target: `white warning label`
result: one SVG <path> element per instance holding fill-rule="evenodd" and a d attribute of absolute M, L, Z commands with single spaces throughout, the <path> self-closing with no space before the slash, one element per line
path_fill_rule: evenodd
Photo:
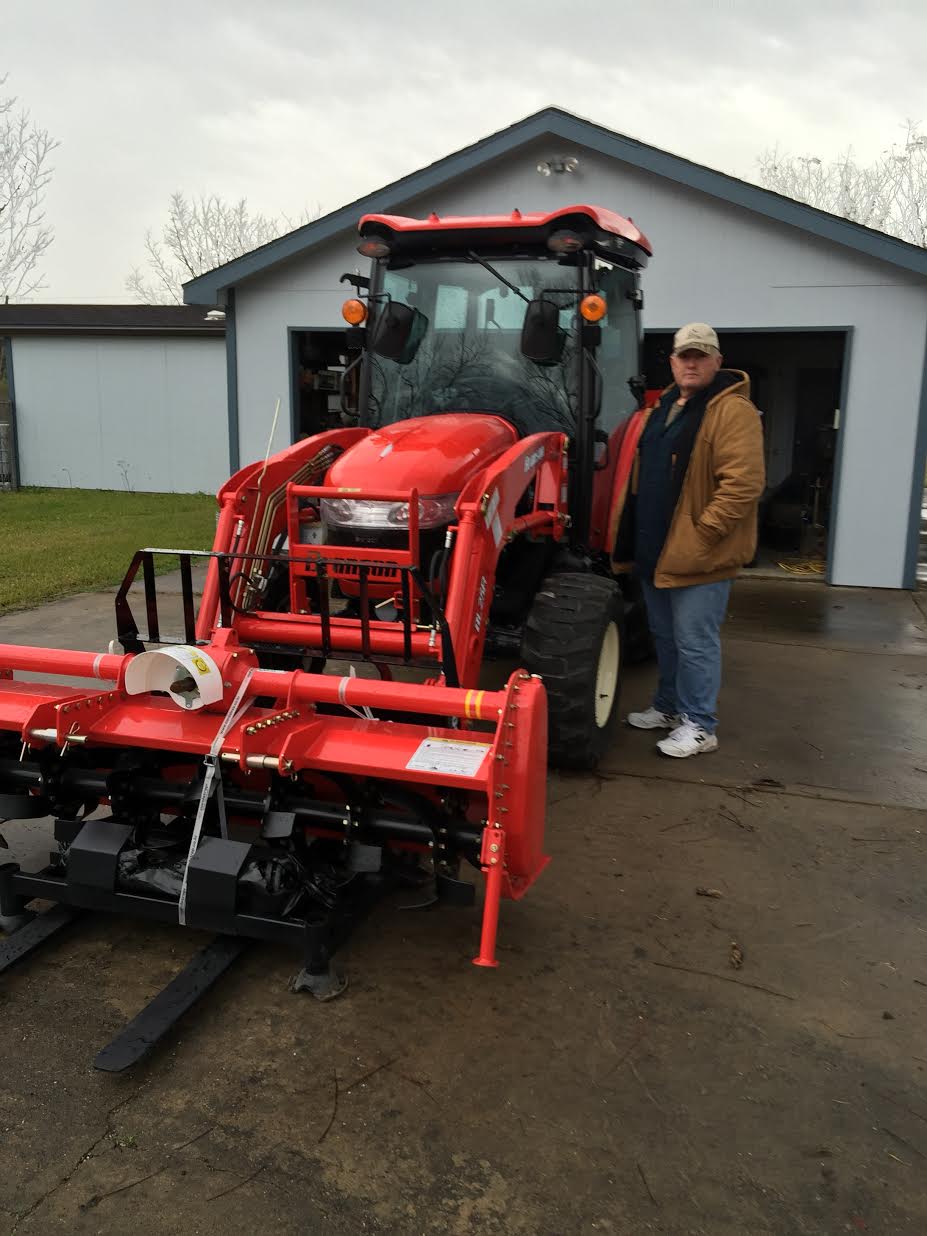
<path fill-rule="evenodd" d="M 475 777 L 487 753 L 490 749 L 490 744 L 438 738 L 425 738 L 405 767 L 410 770 L 441 773 L 462 777 Z"/>

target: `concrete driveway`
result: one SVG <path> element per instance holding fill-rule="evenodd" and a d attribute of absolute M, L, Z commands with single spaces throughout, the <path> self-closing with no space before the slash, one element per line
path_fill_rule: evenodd
<path fill-rule="evenodd" d="M 727 635 L 720 752 L 691 761 L 664 761 L 652 752 L 653 736 L 623 730 L 597 775 L 550 777 L 550 869 L 524 902 L 504 906 L 498 971 L 470 967 L 478 923 L 472 912 L 402 913 L 385 909 L 356 936 L 343 958 L 353 984 L 342 1000 L 322 1007 L 285 990 L 295 958 L 255 945 L 148 1063 L 119 1078 L 93 1072 L 91 1057 L 180 967 L 202 941 L 188 933 L 120 919 L 87 918 L 68 936 L 0 980 L 0 1231 L 441 1233 L 564 1236 L 578 1233 L 757 1236 L 857 1232 L 920 1236 L 927 1230 L 926 872 L 927 868 L 927 625 L 916 596 L 744 579 L 735 589 Z M 102 649 L 111 635 L 110 596 L 75 598 L 0 620 L 0 640 Z M 653 679 L 649 666 L 628 673 L 626 706 L 644 705 Z M 42 829 L 5 829 L 15 848 L 46 844 Z"/>

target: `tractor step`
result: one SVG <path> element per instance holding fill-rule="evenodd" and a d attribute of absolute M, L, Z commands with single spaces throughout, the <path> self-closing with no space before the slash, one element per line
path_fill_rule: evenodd
<path fill-rule="evenodd" d="M 94 1059 L 94 1068 L 111 1073 L 119 1073 L 141 1061 L 174 1026 L 181 1017 L 206 993 L 237 959 L 250 943 L 247 938 L 219 935 L 198 952 L 187 965 Z"/>
<path fill-rule="evenodd" d="M 82 911 L 74 907 L 63 905 L 56 905 L 50 909 L 38 914 L 11 934 L 0 939 L 0 974 L 16 963 L 31 955 L 34 951 L 81 915 Z"/>

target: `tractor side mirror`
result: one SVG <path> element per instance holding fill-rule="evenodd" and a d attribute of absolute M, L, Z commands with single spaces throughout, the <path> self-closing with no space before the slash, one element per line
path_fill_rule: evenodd
<path fill-rule="evenodd" d="M 528 359 L 540 364 L 553 365 L 559 363 L 563 353 L 566 335 L 559 325 L 559 308 L 553 301 L 537 299 L 528 303 L 522 328 L 520 345 L 522 354 Z"/>
<path fill-rule="evenodd" d="M 402 365 L 410 363 L 415 357 L 428 325 L 428 318 L 418 310 L 400 302 L 388 301 L 380 311 L 369 331 L 369 347 L 378 355 Z"/>
<path fill-rule="evenodd" d="M 646 394 L 646 383 L 644 375 L 635 375 L 628 379 L 627 384 L 633 398 L 635 399 L 637 407 L 643 407 Z"/>

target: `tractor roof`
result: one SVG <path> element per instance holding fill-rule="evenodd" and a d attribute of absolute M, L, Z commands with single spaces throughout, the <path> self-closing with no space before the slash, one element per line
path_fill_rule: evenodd
<path fill-rule="evenodd" d="M 605 241 L 607 248 L 619 249 L 632 244 L 639 252 L 640 265 L 653 253 L 650 242 L 631 220 L 603 207 L 588 205 L 574 205 L 550 212 L 523 213 L 517 209 L 506 215 L 464 216 L 439 216 L 434 212 L 425 219 L 383 214 L 369 214 L 362 217 L 357 229 L 362 237 L 377 236 L 393 239 L 402 248 L 411 247 L 435 250 L 469 244 L 509 245 L 523 243 L 544 245 L 551 234 L 561 229 L 572 228 L 588 234 L 590 242 Z"/>

